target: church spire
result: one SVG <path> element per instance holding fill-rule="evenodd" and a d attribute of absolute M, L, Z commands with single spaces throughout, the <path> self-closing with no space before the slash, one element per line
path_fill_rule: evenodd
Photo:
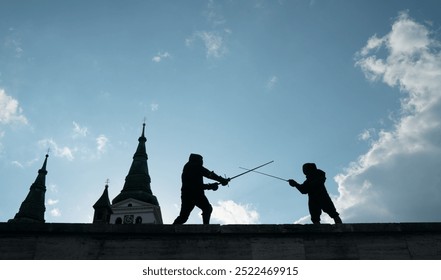
<path fill-rule="evenodd" d="M 14 219 L 9 220 L 9 222 L 40 222 L 44 223 L 45 204 L 45 196 L 46 188 L 45 184 L 47 172 L 46 168 L 47 164 L 48 154 L 46 154 L 44 162 L 42 168 L 38 170 L 38 175 L 35 181 L 31 186 L 28 195 L 22 203 L 20 207 L 19 212 L 15 215 Z"/>
<path fill-rule="evenodd" d="M 150 186 L 151 180 L 148 169 L 147 161 L 148 157 L 146 152 L 146 148 L 145 144 L 147 140 L 145 136 L 145 123 L 143 123 L 142 133 L 138 140 L 138 145 L 135 153 L 133 159 L 128 175 L 126 176 L 125 183 L 123 189 L 119 195 L 112 200 L 112 204 L 117 203 L 126 199 L 132 198 L 137 200 L 159 206 L 157 199 L 153 194 Z"/>
<path fill-rule="evenodd" d="M 111 206 L 108 193 L 108 187 L 109 180 L 107 180 L 103 194 L 101 196 L 93 206 L 94 210 L 95 210 L 94 214 L 93 223 L 96 224 L 108 224 L 110 220 L 110 216 L 113 212 L 111 208 Z"/>

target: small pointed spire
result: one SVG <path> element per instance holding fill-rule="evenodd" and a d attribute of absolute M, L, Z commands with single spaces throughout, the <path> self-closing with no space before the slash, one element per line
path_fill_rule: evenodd
<path fill-rule="evenodd" d="M 108 186 L 109 181 L 107 178 L 105 188 L 101 196 L 93 206 L 93 208 L 108 207 L 110 207 L 110 202 L 108 194 L 108 192 L 109 184 Z"/>
<path fill-rule="evenodd" d="M 31 186 L 28 195 L 22 203 L 20 207 L 19 212 L 15 215 L 14 219 L 9 220 L 9 222 L 45 222 L 44 217 L 45 209 L 45 196 L 46 188 L 45 184 L 47 172 L 46 168 L 47 166 L 47 160 L 50 155 L 46 154 L 44 162 L 42 168 L 38 170 L 38 175 L 34 182 Z"/>
<path fill-rule="evenodd" d="M 47 160 L 49 156 L 50 155 L 46 154 L 45 159 L 43 165 L 41 169 L 39 169 L 38 173 L 41 174 L 42 174 L 46 175 L 47 173 L 46 167 L 47 165 Z"/>
<path fill-rule="evenodd" d="M 93 223 L 96 224 L 108 224 L 110 219 L 110 216 L 113 212 L 111 208 L 110 200 L 108 195 L 109 179 L 107 179 L 106 182 L 105 188 L 101 196 L 93 206 L 94 210 L 95 210 L 94 214 Z"/>
<path fill-rule="evenodd" d="M 144 141 L 144 142 L 146 141 L 145 132 L 145 128 L 146 124 L 144 119 L 144 121 L 142 131 L 142 133 L 139 139 L 137 140 L 140 141 Z"/>

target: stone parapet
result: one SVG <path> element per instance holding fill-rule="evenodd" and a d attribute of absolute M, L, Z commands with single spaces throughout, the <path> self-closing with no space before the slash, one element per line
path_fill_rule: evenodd
<path fill-rule="evenodd" d="M 111 259 L 115 260 L 126 259 L 151 259 L 162 260 L 171 259 L 204 260 L 225 259 L 261 259 L 308 259 L 317 260 L 338 259 L 373 259 L 377 260 L 396 259 L 441 259 L 441 223 L 400 223 L 323 225 L 296 225 L 290 224 L 274 225 L 270 224 L 258 225 L 154 225 L 144 224 L 122 225 L 51 223 L 0 223 L 0 259 Z"/>

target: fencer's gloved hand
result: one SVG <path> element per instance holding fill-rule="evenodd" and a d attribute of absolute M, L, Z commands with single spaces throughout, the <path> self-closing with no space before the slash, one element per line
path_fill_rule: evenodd
<path fill-rule="evenodd" d="M 216 191 L 218 188 L 218 183 L 209 183 L 211 184 L 207 184 L 206 187 L 207 190 L 211 190 Z"/>
<path fill-rule="evenodd" d="M 291 179 L 289 179 L 288 182 L 290 186 L 295 187 L 299 186 L 299 185 L 295 180 Z"/>
<path fill-rule="evenodd" d="M 220 176 L 216 174 L 212 171 L 211 171 L 210 175 L 207 177 L 209 178 L 213 180 L 214 180 L 218 181 L 221 185 L 225 186 L 229 184 L 230 178 L 225 178 Z"/>
<path fill-rule="evenodd" d="M 223 178 L 221 177 L 219 181 L 222 186 L 224 186 L 228 185 L 228 184 L 230 180 L 230 178 Z"/>

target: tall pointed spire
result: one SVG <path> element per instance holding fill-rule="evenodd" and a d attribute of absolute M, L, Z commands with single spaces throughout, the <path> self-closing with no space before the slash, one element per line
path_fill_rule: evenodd
<path fill-rule="evenodd" d="M 9 220 L 8 222 L 39 222 L 44 223 L 45 204 L 45 196 L 46 188 L 45 184 L 47 172 L 46 168 L 47 164 L 48 154 L 46 154 L 44 162 L 42 168 L 38 170 L 38 175 L 35 181 L 31 186 L 28 195 L 22 203 L 20 207 L 19 212 L 15 215 L 14 219 Z"/>
<path fill-rule="evenodd" d="M 151 183 L 151 179 L 149 174 L 147 162 L 148 156 L 147 156 L 145 144 L 147 140 L 145 136 L 145 123 L 143 123 L 142 133 L 138 140 L 138 145 L 135 153 L 133 157 L 133 161 L 130 168 L 128 175 L 126 176 L 125 183 L 123 189 L 119 195 L 112 200 L 112 204 L 131 198 L 154 205 L 159 206 L 157 199 L 152 193 L 150 183 Z"/>
<path fill-rule="evenodd" d="M 113 212 L 111 208 L 111 206 L 108 193 L 108 182 L 109 180 L 106 181 L 105 189 L 102 195 L 101 196 L 93 206 L 94 210 L 95 210 L 94 214 L 93 223 L 96 224 L 108 224 L 110 220 L 110 216 Z"/>

